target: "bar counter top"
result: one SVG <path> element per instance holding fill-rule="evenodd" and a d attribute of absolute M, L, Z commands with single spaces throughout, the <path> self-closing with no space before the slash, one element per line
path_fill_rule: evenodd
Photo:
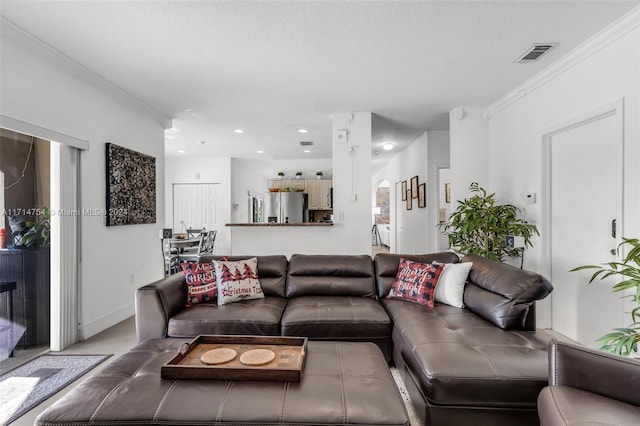
<path fill-rule="evenodd" d="M 224 226 L 233 227 L 308 227 L 329 226 L 333 226 L 333 223 L 310 222 L 298 223 L 270 223 L 228 223 Z"/>

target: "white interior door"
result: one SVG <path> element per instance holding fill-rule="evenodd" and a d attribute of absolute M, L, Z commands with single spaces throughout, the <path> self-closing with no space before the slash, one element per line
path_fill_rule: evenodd
<path fill-rule="evenodd" d="M 174 232 L 183 232 L 187 229 L 193 228 L 196 229 L 204 228 L 209 231 L 214 230 L 218 230 L 218 218 L 220 217 L 218 209 L 220 205 L 218 184 L 173 184 L 173 228 Z"/>
<path fill-rule="evenodd" d="M 575 267 L 588 264 L 598 264 L 615 260 L 616 256 L 612 250 L 618 245 L 621 227 L 622 143 L 622 124 L 619 111 L 614 109 L 567 126 L 549 135 L 547 139 L 549 156 L 550 192 L 551 280 L 554 286 L 552 297 L 552 329 L 593 348 L 596 339 L 612 329 L 623 325 L 623 304 L 619 294 L 612 293 L 611 288 L 614 281 L 587 283 L 593 272 L 586 271 L 568 272 Z M 618 236 L 612 234 L 612 220 L 617 220 Z"/>

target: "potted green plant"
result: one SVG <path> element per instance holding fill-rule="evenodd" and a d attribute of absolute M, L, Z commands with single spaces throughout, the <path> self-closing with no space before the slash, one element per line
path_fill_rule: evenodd
<path fill-rule="evenodd" d="M 283 172 L 278 172 L 277 175 L 279 178 L 283 178 L 285 175 L 285 173 Z"/>
<path fill-rule="evenodd" d="M 37 210 L 39 214 L 34 221 L 27 221 L 20 231 L 13 233 L 14 237 L 14 245 L 19 248 L 36 248 L 48 244 L 50 237 L 50 211 L 47 207 L 43 207 Z"/>
<path fill-rule="evenodd" d="M 476 183 L 472 183 L 468 189 L 476 195 L 459 202 L 456 210 L 450 214 L 448 222 L 440 225 L 448 236 L 450 247 L 459 252 L 467 254 L 474 254 L 503 262 L 509 257 L 518 257 L 522 254 L 519 248 L 508 247 L 506 242 L 507 236 L 523 236 L 525 247 L 532 246 L 531 239 L 534 234 L 539 236 L 538 227 L 517 216 L 522 210 L 511 204 L 501 204 L 496 201 L 494 193 L 489 194 Z"/>
<path fill-rule="evenodd" d="M 322 171 L 318 171 L 317 173 L 316 171 L 316 178 L 318 179 L 322 179 L 323 175 L 323 172 Z"/>
<path fill-rule="evenodd" d="M 302 177 L 302 173 L 303 172 L 299 171 L 295 173 L 296 178 L 299 179 Z"/>
<path fill-rule="evenodd" d="M 633 294 L 628 296 L 632 298 L 635 305 L 631 312 L 632 323 L 627 328 L 619 328 L 599 338 L 596 342 L 600 349 L 620 355 L 638 355 L 638 344 L 640 340 L 640 239 L 629 239 L 623 237 L 617 248 L 617 253 L 620 253 L 623 246 L 627 245 L 631 247 L 621 262 L 611 262 L 600 265 L 584 265 L 571 270 L 576 271 L 590 269 L 596 269 L 590 280 L 589 284 L 599 278 L 603 280 L 612 276 L 622 277 L 622 280 L 612 287 L 612 291 L 617 292 L 633 289 Z"/>

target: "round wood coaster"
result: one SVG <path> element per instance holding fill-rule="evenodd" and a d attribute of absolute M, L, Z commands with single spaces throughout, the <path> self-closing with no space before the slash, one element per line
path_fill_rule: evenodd
<path fill-rule="evenodd" d="M 211 365 L 222 364 L 226 363 L 235 359 L 237 355 L 237 351 L 233 349 L 227 348 L 217 348 L 205 352 L 201 355 L 200 359 L 203 363 Z"/>
<path fill-rule="evenodd" d="M 275 359 L 275 354 L 273 351 L 266 349 L 254 349 L 243 353 L 240 357 L 240 362 L 245 365 L 256 366 L 267 364 Z"/>

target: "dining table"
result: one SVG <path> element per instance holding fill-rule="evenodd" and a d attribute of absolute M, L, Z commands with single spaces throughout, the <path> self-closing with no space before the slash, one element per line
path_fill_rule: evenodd
<path fill-rule="evenodd" d="M 178 253 L 182 253 L 185 248 L 196 247 L 200 244 L 201 237 L 200 239 L 199 235 L 197 238 L 171 238 L 169 241 L 170 247 L 177 249 Z"/>

